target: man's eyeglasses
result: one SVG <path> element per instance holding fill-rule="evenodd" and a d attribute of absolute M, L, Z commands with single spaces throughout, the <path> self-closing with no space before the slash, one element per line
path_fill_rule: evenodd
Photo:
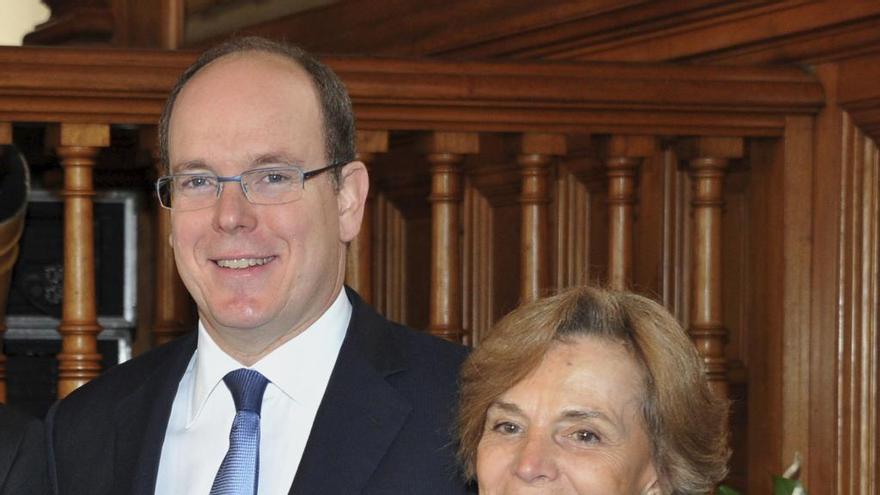
<path fill-rule="evenodd" d="M 175 211 L 188 211 L 210 207 L 216 203 L 222 191 L 224 182 L 238 182 L 246 198 L 250 203 L 260 205 L 272 205 L 288 203 L 301 199 L 305 181 L 328 171 L 344 166 L 348 162 L 339 162 L 318 169 L 307 171 L 298 166 L 274 166 L 246 171 L 237 176 L 219 176 L 208 173 L 183 173 L 164 176 L 159 178 L 156 183 L 157 195 L 162 206 Z"/>

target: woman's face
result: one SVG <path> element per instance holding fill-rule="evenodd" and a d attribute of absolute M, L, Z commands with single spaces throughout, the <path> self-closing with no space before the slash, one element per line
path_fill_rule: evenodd
<path fill-rule="evenodd" d="M 507 495 L 530 494 L 555 495 L 604 495 L 661 494 L 651 453 L 651 444 L 644 427 L 641 410 L 644 381 L 639 365 L 621 344 L 596 337 L 580 337 L 564 343 L 554 344 L 535 370 L 500 396 L 489 408 L 483 434 L 477 450 L 476 469 L 480 495 Z"/>

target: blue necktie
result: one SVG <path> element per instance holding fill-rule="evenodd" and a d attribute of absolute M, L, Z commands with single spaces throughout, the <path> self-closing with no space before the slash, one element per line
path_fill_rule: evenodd
<path fill-rule="evenodd" d="M 224 380 L 233 397 L 237 411 L 231 428 L 229 449 L 221 464 L 210 491 L 210 495 L 256 495 L 258 485 L 260 429 L 260 414 L 263 394 L 268 383 L 267 379 L 257 371 L 243 368 L 232 371 L 225 376 Z"/>

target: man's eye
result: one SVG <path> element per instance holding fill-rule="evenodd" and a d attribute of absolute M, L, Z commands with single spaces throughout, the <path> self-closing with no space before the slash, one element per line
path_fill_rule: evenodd
<path fill-rule="evenodd" d="M 521 427 L 515 423 L 504 421 L 495 424 L 492 428 L 493 431 L 508 435 L 515 434 L 521 432 Z"/>
<path fill-rule="evenodd" d="M 213 182 L 211 177 L 207 176 L 188 176 L 190 177 L 185 177 L 180 180 L 179 184 L 182 189 L 192 190 L 196 190 L 213 187 Z"/>
<path fill-rule="evenodd" d="M 260 179 L 260 182 L 267 185 L 282 185 L 290 183 L 292 180 L 292 176 L 289 174 L 281 172 L 273 172 L 264 174 Z"/>

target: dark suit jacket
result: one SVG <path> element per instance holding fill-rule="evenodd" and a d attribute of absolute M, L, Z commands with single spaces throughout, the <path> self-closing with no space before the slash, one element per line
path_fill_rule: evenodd
<path fill-rule="evenodd" d="M 450 495 L 468 493 L 457 474 L 449 432 L 454 412 L 458 368 L 465 355 L 465 349 L 403 327 L 380 317 L 351 290 L 347 290 L 353 306 L 352 318 L 290 492 L 299 495 L 392 494 L 396 495 L 425 494 Z M 52 407 L 46 422 L 50 438 L 50 468 L 56 488 L 61 495 L 153 494 L 162 444 L 178 383 L 196 347 L 197 335 L 193 333 L 111 369 Z"/>
<path fill-rule="evenodd" d="M 45 438 L 42 423 L 38 420 L 17 412 L 0 404 L 0 495 L 46 495 L 49 489 Z"/>

